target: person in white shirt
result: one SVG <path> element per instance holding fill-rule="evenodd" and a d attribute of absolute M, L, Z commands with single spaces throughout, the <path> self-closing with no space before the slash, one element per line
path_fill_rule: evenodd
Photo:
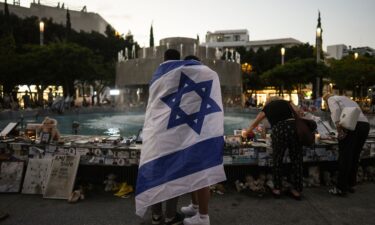
<path fill-rule="evenodd" d="M 331 116 L 332 121 L 335 123 L 338 134 L 339 154 L 338 161 L 338 177 L 336 187 L 332 188 L 329 192 L 334 195 L 342 196 L 346 194 L 347 192 L 354 193 L 355 189 L 357 173 L 359 164 L 359 157 L 365 142 L 368 136 L 370 127 L 368 120 L 356 102 L 345 96 L 336 96 L 328 93 L 323 96 L 324 101 L 327 103 Z M 360 113 L 354 131 L 348 130 L 344 128 L 339 124 L 341 112 L 346 107 L 355 107 L 359 109 Z"/>

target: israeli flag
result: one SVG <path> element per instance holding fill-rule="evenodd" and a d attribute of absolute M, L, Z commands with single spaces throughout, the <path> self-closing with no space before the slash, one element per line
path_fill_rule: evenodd
<path fill-rule="evenodd" d="M 143 130 L 143 142 L 139 167 L 136 192 L 136 214 L 143 217 L 148 206 L 218 183 L 227 179 L 223 167 L 222 152 L 224 144 L 223 134 L 224 120 L 220 84 L 218 76 L 214 71 L 195 60 L 187 60 L 183 61 L 168 61 L 160 65 L 152 78 L 150 85 L 148 102 Z"/>

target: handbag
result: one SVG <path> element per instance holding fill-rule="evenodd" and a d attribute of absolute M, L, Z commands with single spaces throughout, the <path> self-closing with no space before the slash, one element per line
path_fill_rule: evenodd
<path fill-rule="evenodd" d="M 357 123 L 360 112 L 360 110 L 356 107 L 344 107 L 342 110 L 340 117 L 339 124 L 344 128 L 348 130 L 354 131 Z"/>
<path fill-rule="evenodd" d="M 315 140 L 315 131 L 317 127 L 317 125 L 315 121 L 310 119 L 302 118 L 297 114 L 291 105 L 289 105 L 290 109 L 291 109 L 295 119 L 296 129 L 297 136 L 300 143 L 301 144 L 305 146 L 310 146 L 314 144 Z"/>

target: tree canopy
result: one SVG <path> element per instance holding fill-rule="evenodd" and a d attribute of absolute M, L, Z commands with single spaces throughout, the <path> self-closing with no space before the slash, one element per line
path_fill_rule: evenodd
<path fill-rule="evenodd" d="M 36 17 L 20 18 L 13 14 L 7 15 L 0 12 L 0 84 L 3 85 L 4 92 L 10 92 L 17 85 L 29 85 L 34 84 L 39 86 L 43 90 L 50 85 L 62 85 L 64 90 L 64 95 L 74 95 L 74 81 L 78 80 L 85 83 L 94 83 L 99 93 L 102 85 L 114 85 L 115 75 L 115 66 L 118 52 L 127 48 L 131 49 L 134 44 L 138 48 L 138 44 L 133 40 L 132 36 L 123 37 L 116 34 L 115 30 L 111 26 L 107 26 L 105 35 L 94 31 L 88 33 L 83 31 L 79 32 L 71 29 L 70 15 L 68 10 L 66 15 L 67 19 L 66 26 L 59 24 L 55 24 L 52 19 L 43 18 L 45 25 L 44 40 L 45 46 L 39 46 L 39 19 Z"/>

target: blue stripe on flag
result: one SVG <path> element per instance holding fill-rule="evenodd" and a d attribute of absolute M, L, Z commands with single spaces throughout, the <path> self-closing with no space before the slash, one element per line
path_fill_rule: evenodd
<path fill-rule="evenodd" d="M 153 75 L 149 85 L 151 86 L 156 80 L 160 78 L 165 74 L 172 70 L 182 66 L 203 65 L 198 61 L 194 60 L 185 60 L 181 61 L 172 61 L 164 63 L 159 66 L 157 70 Z"/>
<path fill-rule="evenodd" d="M 149 162 L 141 166 L 138 171 L 136 194 L 137 195 L 149 189 L 165 183 L 209 168 L 222 164 L 223 161 L 222 156 L 222 152 L 224 144 L 224 140 L 222 136 L 203 141 L 179 151 L 159 158 Z"/>

